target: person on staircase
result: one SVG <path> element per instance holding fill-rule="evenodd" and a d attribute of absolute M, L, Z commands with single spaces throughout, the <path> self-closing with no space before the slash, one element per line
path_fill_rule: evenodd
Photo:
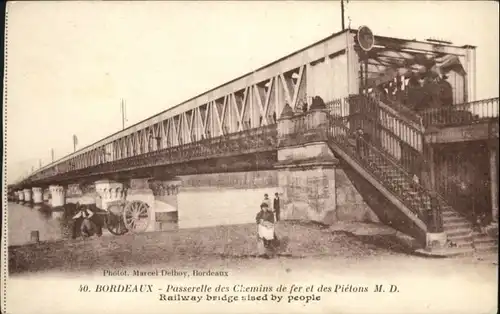
<path fill-rule="evenodd" d="M 362 128 L 358 128 L 354 135 L 355 135 L 356 147 L 356 153 L 363 159 L 369 156 L 369 149 L 368 144 L 369 134 L 366 134 Z"/>

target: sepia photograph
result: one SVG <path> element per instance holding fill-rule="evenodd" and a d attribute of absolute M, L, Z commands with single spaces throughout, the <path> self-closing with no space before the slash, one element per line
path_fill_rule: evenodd
<path fill-rule="evenodd" d="M 492 314 L 498 312 L 499 9 L 496 1 L 324 1 L 8 1 L 5 14 L 3 98 L 4 142 L 1 263 L 1 312 L 10 314 L 55 313 L 366 313 Z"/>

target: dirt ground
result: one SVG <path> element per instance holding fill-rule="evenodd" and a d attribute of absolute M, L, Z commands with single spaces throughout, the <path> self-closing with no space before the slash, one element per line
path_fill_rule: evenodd
<path fill-rule="evenodd" d="M 95 237 L 85 240 L 81 239 L 49 242 L 9 247 L 9 270 L 11 275 L 18 273 L 47 271 L 70 272 L 91 272 L 97 268 L 135 267 L 165 264 L 173 266 L 198 267 L 217 263 L 229 266 L 235 260 L 238 264 L 255 263 L 258 254 L 256 228 L 254 224 L 243 224 L 194 229 L 184 229 L 175 231 Z M 374 225 L 357 227 L 367 230 L 373 226 L 379 229 L 368 233 L 361 234 L 308 222 L 298 222 L 288 221 L 277 224 L 277 233 L 281 241 L 282 247 L 277 257 L 265 263 L 297 263 L 301 260 L 329 260 L 330 264 L 344 261 L 383 260 L 387 259 L 426 263 L 450 263 L 445 261 L 425 261 L 429 259 L 412 254 L 413 249 L 393 234 L 385 232 L 383 228 Z M 471 256 L 462 258 L 453 258 L 453 263 L 481 262 L 477 257 Z"/>
<path fill-rule="evenodd" d="M 409 247 L 389 233 L 373 232 L 362 235 L 309 223 L 281 222 L 276 232 L 287 244 L 279 256 L 269 259 L 257 258 L 256 226 L 252 224 L 142 234 L 95 238 L 85 241 L 79 240 L 36 244 L 9 248 L 10 288 L 12 292 L 11 305 L 21 313 L 33 311 L 19 296 L 27 286 L 39 292 L 31 297 L 42 300 L 50 296 L 52 288 L 74 294 L 75 301 L 82 299 L 75 288 L 83 282 L 101 283 L 105 280 L 130 280 L 134 278 L 103 277 L 103 270 L 149 271 L 159 269 L 191 272 L 195 270 L 222 270 L 228 272 L 228 277 L 184 278 L 165 277 L 161 278 L 135 278 L 138 283 L 154 282 L 157 287 L 168 283 L 185 285 L 191 282 L 215 284 L 282 284 L 340 286 L 372 287 L 382 283 L 386 286 L 392 284 L 398 287 L 398 298 L 390 294 L 320 293 L 323 301 L 309 304 L 269 303 L 252 303 L 253 308 L 229 305 L 218 307 L 201 304 L 191 304 L 192 313 L 407 313 L 496 313 L 497 296 L 497 253 L 451 258 L 430 258 L 414 255 Z M 151 313 L 165 313 L 165 308 L 155 306 L 157 299 L 148 299 L 144 296 L 136 297 L 134 303 L 125 302 L 126 296 L 103 295 L 103 302 L 124 307 L 128 311 L 139 311 L 146 305 Z M 182 303 L 167 303 L 170 313 L 185 312 Z M 54 306 L 48 304 L 35 308 L 40 313 L 53 313 Z M 58 311 L 64 308 L 73 313 L 70 303 L 60 301 L 57 306 Z M 86 310 L 102 311 L 102 305 L 92 303 Z"/>

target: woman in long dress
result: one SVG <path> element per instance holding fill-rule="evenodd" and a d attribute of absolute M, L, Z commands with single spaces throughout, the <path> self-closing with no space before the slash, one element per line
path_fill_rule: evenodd
<path fill-rule="evenodd" d="M 262 255 L 269 257 L 273 253 L 276 248 L 277 244 L 277 238 L 275 232 L 275 224 L 274 214 L 269 208 L 268 204 L 264 202 L 261 205 L 261 211 L 257 213 L 256 217 L 256 221 L 258 229 L 259 250 Z"/>

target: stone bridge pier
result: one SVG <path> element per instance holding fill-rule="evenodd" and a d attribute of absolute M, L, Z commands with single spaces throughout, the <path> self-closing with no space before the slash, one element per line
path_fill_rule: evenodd
<path fill-rule="evenodd" d="M 65 197 L 65 190 L 63 186 L 55 185 L 50 185 L 49 188 L 51 196 L 51 198 L 49 204 L 51 206 L 52 210 L 52 216 L 55 218 L 60 218 L 62 217 L 64 213 Z"/>
<path fill-rule="evenodd" d="M 97 195 L 96 206 L 101 209 L 108 210 L 110 203 L 119 200 L 130 202 L 136 201 L 140 201 L 147 204 L 149 208 L 150 218 L 149 224 L 146 232 L 163 230 L 167 228 L 165 222 L 177 222 L 177 203 L 176 196 L 179 189 L 178 183 L 181 181 L 170 181 L 152 180 L 148 178 L 135 178 L 125 182 L 118 182 L 110 180 L 102 180 L 95 182 L 95 188 Z"/>
<path fill-rule="evenodd" d="M 43 191 L 43 193 L 42 198 L 44 203 L 47 202 L 49 202 L 50 198 L 50 190 L 48 188 L 44 188 Z"/>
<path fill-rule="evenodd" d="M 23 190 L 19 190 L 18 192 L 17 190 L 17 198 L 19 202 L 24 202 L 24 192 Z"/>
<path fill-rule="evenodd" d="M 43 203 L 42 194 L 42 188 L 38 187 L 34 187 L 32 188 L 33 194 L 33 203 L 37 205 L 39 205 Z"/>
<path fill-rule="evenodd" d="M 23 190 L 24 196 L 24 202 L 29 203 L 32 201 L 32 193 L 31 189 L 25 189 Z"/>
<path fill-rule="evenodd" d="M 286 105 L 278 122 L 278 161 L 275 166 L 278 171 L 278 179 L 279 185 L 283 192 L 284 203 L 281 212 L 283 219 L 304 220 L 310 220 L 328 224 L 332 224 L 338 221 L 364 221 L 379 222 L 378 218 L 339 166 L 339 161 L 334 155 L 328 145 L 328 113 L 325 106 L 313 106 L 305 113 L 294 113 L 291 107 Z"/>
<path fill-rule="evenodd" d="M 182 185 L 182 180 L 179 178 L 173 178 L 170 180 L 160 180 L 152 179 L 148 181 L 149 188 L 151 189 L 153 196 L 154 222 L 153 220 L 152 222 L 156 231 L 169 230 L 178 228 L 179 206 L 178 196 Z"/>
<path fill-rule="evenodd" d="M 95 182 L 96 199 L 96 203 L 95 203 L 97 207 L 103 210 L 108 210 L 109 206 L 109 203 L 119 200 L 125 200 L 127 190 L 126 186 L 122 183 L 109 180 L 101 180 Z"/>
<path fill-rule="evenodd" d="M 66 203 L 70 203 L 77 204 L 75 203 L 84 204 L 96 204 L 98 194 L 96 192 L 95 183 L 89 183 L 85 182 L 83 183 L 69 184 L 65 187 L 66 193 L 66 197 L 65 199 Z"/>

